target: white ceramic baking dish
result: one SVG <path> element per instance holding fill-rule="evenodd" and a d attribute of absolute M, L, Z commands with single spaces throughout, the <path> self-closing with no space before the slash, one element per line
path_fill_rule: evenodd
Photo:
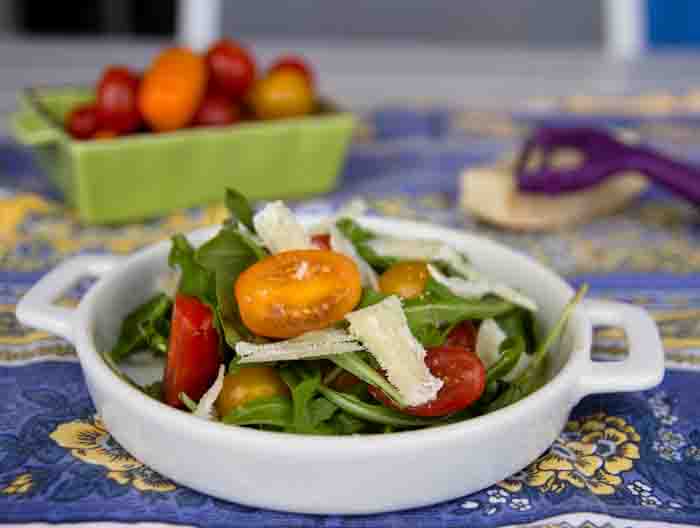
<path fill-rule="evenodd" d="M 504 409 L 473 420 L 437 428 L 372 436 L 328 437 L 273 433 L 207 422 L 153 400 L 120 379 L 103 360 L 100 352 L 111 349 L 124 316 L 156 291 L 157 277 L 167 270 L 168 240 L 126 258 L 110 256 L 82 256 L 70 259 L 45 276 L 26 295 L 16 308 L 20 322 L 58 334 L 75 344 L 89 390 L 98 412 L 115 438 L 138 459 L 177 482 L 213 496 L 249 505 L 296 512 L 359 514 L 413 508 L 462 496 L 490 485 L 525 467 L 550 445 L 563 428 L 573 406 L 587 394 L 647 389 L 659 383 L 663 375 L 663 350 L 655 323 L 643 309 L 620 303 L 590 300 L 575 310 L 559 346 L 552 353 L 548 383 L 535 393 Z M 371 229 L 399 237 L 440 239 L 467 253 L 476 266 L 495 278 L 521 289 L 539 303 L 538 321 L 551 326 L 574 292 L 561 278 L 533 260 L 486 239 L 453 230 L 399 220 L 367 218 L 361 222 Z M 621 362 L 591 362 L 592 326 L 620 326 L 627 332 L 629 355 Z M 100 277 L 74 310 L 52 305 L 54 300 L 77 280 L 89 274 Z M 211 237 L 216 229 L 204 229 L 188 236 L 197 245 Z M 307 224 L 318 219 L 305 217 Z"/>

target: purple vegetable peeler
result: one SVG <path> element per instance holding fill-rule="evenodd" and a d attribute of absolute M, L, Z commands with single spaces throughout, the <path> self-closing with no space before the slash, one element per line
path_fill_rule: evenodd
<path fill-rule="evenodd" d="M 626 171 L 636 171 L 693 203 L 700 204 L 700 169 L 691 165 L 673 160 L 645 146 L 625 144 L 604 131 L 590 128 L 540 128 L 527 140 L 516 164 L 516 171 L 520 190 L 554 195 L 583 189 L 602 182 L 611 175 Z M 550 155 L 558 149 L 576 149 L 584 157 L 579 167 L 571 169 L 553 168 L 545 162 L 533 171 L 528 168 L 528 163 L 536 152 L 541 152 L 544 160 L 550 159 Z"/>

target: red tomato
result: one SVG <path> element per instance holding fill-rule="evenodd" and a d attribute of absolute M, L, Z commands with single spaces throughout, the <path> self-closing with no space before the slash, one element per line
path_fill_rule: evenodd
<path fill-rule="evenodd" d="M 316 234 L 318 235 L 313 235 L 311 240 L 312 244 L 319 249 L 324 250 L 331 250 L 330 243 L 330 234 Z"/>
<path fill-rule="evenodd" d="M 472 352 L 475 352 L 475 345 L 477 336 L 477 332 L 476 328 L 471 321 L 464 321 L 452 329 L 448 335 L 444 345 L 450 347 L 459 347 L 464 348 Z"/>
<path fill-rule="evenodd" d="M 239 44 L 229 39 L 222 39 L 213 45 L 206 54 L 206 61 L 210 74 L 210 81 L 213 88 L 233 99 L 239 99 L 243 97 L 252 85 L 255 78 L 256 68 L 253 56 Z"/>
<path fill-rule="evenodd" d="M 460 347 L 439 346 L 427 349 L 425 362 L 433 375 L 443 380 L 444 384 L 435 399 L 423 405 L 403 408 L 402 412 L 417 416 L 430 417 L 447 415 L 463 409 L 475 402 L 483 394 L 486 384 L 486 371 L 480 359 L 475 353 Z M 395 404 L 379 389 L 369 385 L 369 391 L 372 396 L 386 405 L 395 408 Z"/>
<path fill-rule="evenodd" d="M 234 103 L 224 95 L 219 93 L 208 93 L 203 100 L 193 119 L 193 126 L 221 126 L 233 124 L 241 120 L 241 110 L 238 104 Z"/>
<path fill-rule="evenodd" d="M 293 69 L 298 71 L 304 75 L 311 86 L 314 86 L 315 82 L 313 71 L 308 62 L 300 55 L 295 55 L 289 54 L 280 56 L 270 67 L 268 71 L 271 72 L 277 71 L 283 69 Z"/>
<path fill-rule="evenodd" d="M 99 126 L 99 120 L 96 104 L 80 105 L 72 110 L 66 119 L 66 129 L 71 136 L 77 139 L 87 139 L 92 138 Z"/>
<path fill-rule="evenodd" d="M 216 378 L 220 364 L 219 347 L 219 338 L 215 328 L 210 308 L 194 297 L 178 294 L 175 299 L 164 379 L 164 389 L 165 403 L 180 409 L 183 405 L 178 396 L 182 391 L 195 401 L 199 400 Z"/>
<path fill-rule="evenodd" d="M 104 71 L 97 88 L 97 104 L 100 121 L 103 128 L 115 131 L 119 134 L 127 134 L 135 131 L 140 127 L 142 119 L 139 111 L 138 102 L 140 80 L 138 76 L 126 67 L 122 66 L 110 66 Z"/>

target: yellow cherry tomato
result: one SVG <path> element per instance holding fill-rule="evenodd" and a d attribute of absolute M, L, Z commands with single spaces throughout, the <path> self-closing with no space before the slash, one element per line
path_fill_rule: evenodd
<path fill-rule="evenodd" d="M 307 77 L 299 71 L 287 68 L 270 72 L 267 76 L 261 79 L 254 85 L 250 98 L 250 103 L 256 116 L 261 119 L 274 119 L 295 117 L 309 114 L 314 110 L 315 104 L 314 90 Z"/>
<path fill-rule="evenodd" d="M 276 338 L 291 338 L 306 332 L 325 328 L 339 321 L 358 304 L 362 293 L 360 273 L 354 262 L 344 255 L 329 250 L 296 250 L 278 253 L 263 259 L 241 273 L 235 284 L 235 295 L 243 323 L 256 334 Z"/>
<path fill-rule="evenodd" d="M 243 366 L 237 372 L 225 375 L 223 387 L 215 403 L 217 411 L 220 417 L 224 417 L 234 409 L 256 399 L 277 396 L 289 396 L 289 390 L 275 368 L 268 366 Z"/>
<path fill-rule="evenodd" d="M 429 275 L 427 265 L 423 262 L 400 262 L 387 269 L 379 278 L 379 285 L 381 293 L 390 294 L 395 294 L 405 299 L 408 299 L 416 297 L 423 293 Z"/>

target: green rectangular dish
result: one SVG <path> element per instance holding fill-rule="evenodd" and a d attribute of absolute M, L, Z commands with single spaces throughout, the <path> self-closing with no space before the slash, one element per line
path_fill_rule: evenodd
<path fill-rule="evenodd" d="M 150 218 L 176 209 L 194 206 L 222 199 L 224 187 L 233 187 L 251 199 L 295 198 L 325 192 L 334 188 L 352 135 L 355 120 L 351 113 L 331 111 L 294 119 L 243 123 L 224 127 L 187 129 L 162 134 L 144 133 L 104 140 L 76 141 L 64 132 L 60 124 L 73 106 L 93 99 L 92 91 L 72 88 L 35 89 L 22 93 L 19 99 L 20 108 L 9 119 L 16 141 L 33 147 L 40 165 L 62 192 L 67 203 L 74 208 L 84 223 L 117 223 Z"/>

